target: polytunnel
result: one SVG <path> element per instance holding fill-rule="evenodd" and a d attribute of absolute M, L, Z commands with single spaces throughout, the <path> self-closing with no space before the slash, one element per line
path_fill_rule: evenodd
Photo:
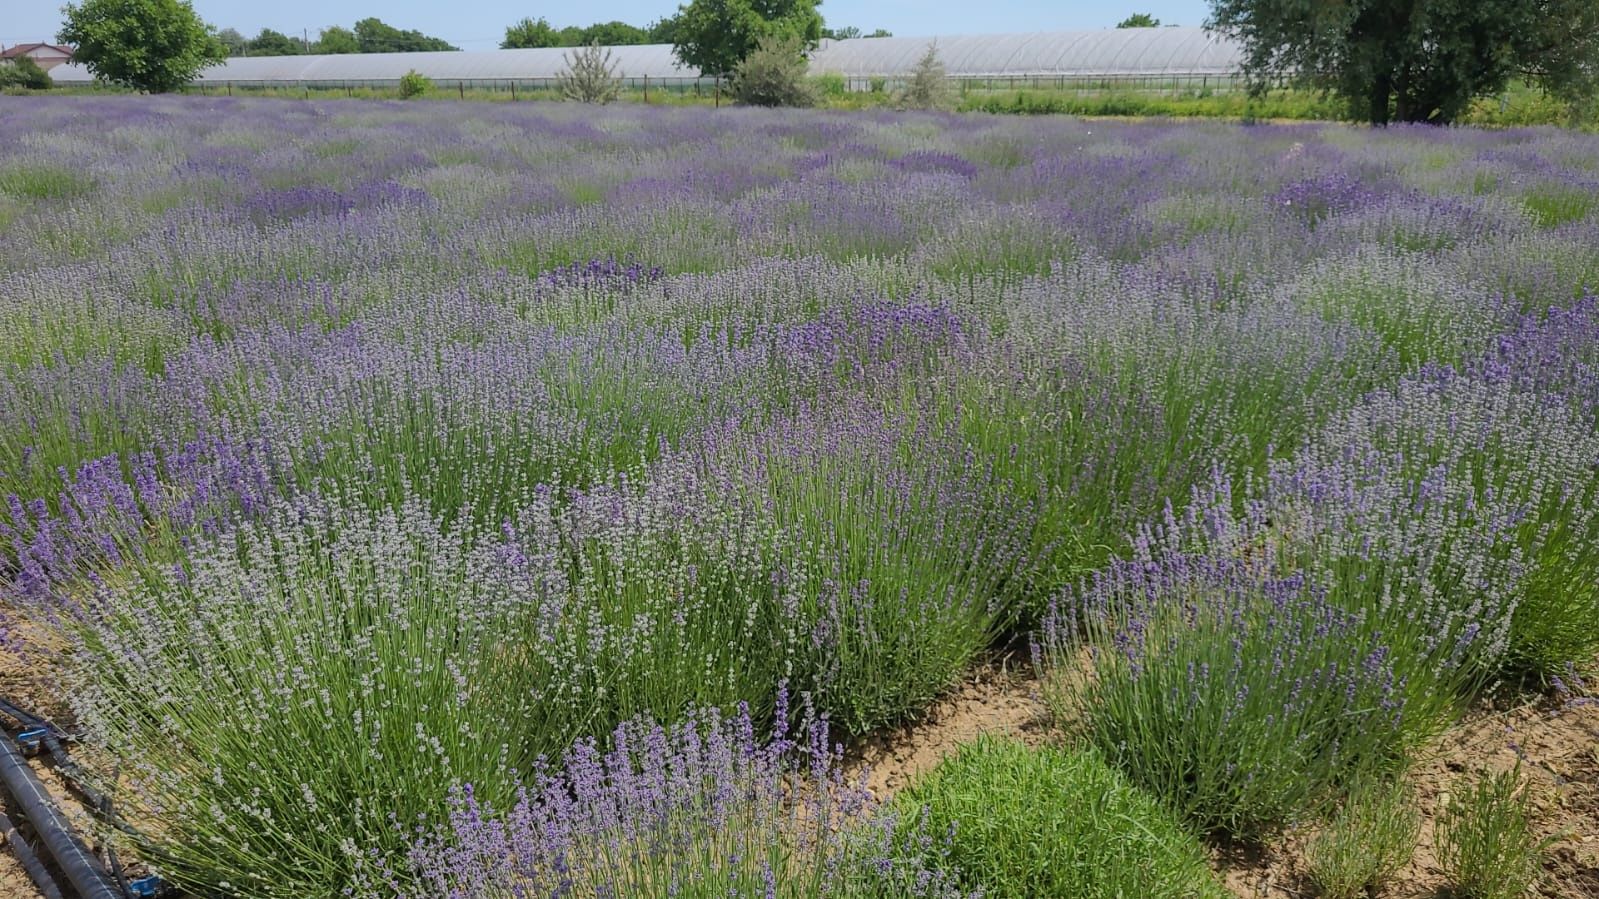
<path fill-rule="evenodd" d="M 573 48 L 539 48 L 506 50 L 279 56 L 273 57 L 235 57 L 201 71 L 198 82 L 277 83 L 391 82 L 414 70 L 438 82 L 551 79 L 567 69 L 566 58 Z M 630 78 L 693 78 L 696 73 L 677 64 L 671 45 L 635 45 L 610 48 L 618 74 Z M 72 64 L 57 67 L 51 74 L 56 81 L 87 81 L 93 78 L 83 66 Z"/>
<path fill-rule="evenodd" d="M 1225 75 L 1237 70 L 1240 57 L 1235 43 L 1196 26 L 1036 33 L 859 39 L 829 42 L 812 55 L 811 72 L 853 76 L 894 76 L 910 74 L 929 46 L 934 46 L 950 77 L 987 78 L 1013 76 L 1148 77 L 1171 75 Z"/>
<path fill-rule="evenodd" d="M 909 74 L 930 45 L 935 46 L 950 78 L 981 79 L 1028 77 L 1063 79 L 1114 79 L 1227 76 L 1237 71 L 1241 55 L 1235 43 L 1196 26 L 1007 34 L 872 38 L 825 41 L 811 55 L 812 74 L 836 74 L 851 78 L 895 78 Z M 570 48 L 256 57 L 237 57 L 203 71 L 197 80 L 203 84 L 335 84 L 394 83 L 411 69 L 443 83 L 539 82 L 554 78 L 566 70 Z M 611 47 L 618 74 L 634 84 L 645 78 L 662 83 L 695 80 L 697 73 L 677 63 L 670 44 Z M 82 65 L 70 64 L 52 70 L 55 81 L 86 82 L 94 77 Z"/>

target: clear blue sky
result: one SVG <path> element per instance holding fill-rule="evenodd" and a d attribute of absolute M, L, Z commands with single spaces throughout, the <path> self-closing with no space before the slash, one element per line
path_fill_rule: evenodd
<path fill-rule="evenodd" d="M 233 27 L 251 37 L 265 26 L 297 36 L 308 29 L 313 40 L 320 28 L 336 24 L 347 26 L 373 14 L 395 27 L 418 30 L 445 39 L 465 49 L 488 49 L 497 46 L 506 25 L 525 16 L 548 18 L 557 27 L 617 19 L 641 26 L 676 11 L 679 0 L 590 0 L 582 3 L 517 0 L 480 0 L 476 2 L 420 0 L 192 0 L 203 19 L 219 27 Z M 1150 12 L 1167 24 L 1200 25 L 1208 12 L 1207 0 L 1117 0 L 1113 3 L 1052 0 L 824 0 L 821 9 L 830 27 L 854 25 L 868 32 L 881 27 L 903 36 L 1108 28 L 1131 12 Z M 0 0 L 0 42 L 7 44 L 53 39 L 60 23 L 59 0 Z"/>

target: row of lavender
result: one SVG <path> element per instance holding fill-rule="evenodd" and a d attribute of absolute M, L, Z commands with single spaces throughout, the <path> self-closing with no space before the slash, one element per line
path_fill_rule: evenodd
<path fill-rule="evenodd" d="M 1593 139 L 1555 133 L 1393 132 L 911 117 L 475 109 L 114 99 L 0 105 L 0 124 L 25 138 L 0 151 L 0 334 L 0 574 L 12 612 L 63 632 L 69 649 L 53 661 L 77 715 L 128 782 L 126 806 L 160 825 L 145 853 L 183 883 L 253 896 L 401 889 L 421 868 L 435 888 L 604 892 L 604 871 L 629 871 L 631 889 L 749 891 L 783 879 L 793 895 L 935 893 L 950 886 L 848 788 L 816 793 L 812 811 L 782 810 L 788 756 L 751 735 L 802 720 L 776 699 L 786 684 L 842 733 L 862 733 L 920 710 L 995 639 L 1036 625 L 1053 697 L 1127 773 L 1172 801 L 1196 826 L 1253 836 L 1293 819 L 1359 772 L 1392 769 L 1487 678 L 1508 670 L 1554 676 L 1592 654 L 1599 625 L 1595 415 L 1599 407 L 1599 224 Z M 715 751 L 636 719 L 684 720 L 689 708 L 726 710 Z M 649 747 L 605 761 L 588 748 L 559 777 L 537 760 L 632 734 Z M 1092 680 L 1078 676 L 1084 636 L 1103 646 Z M 830 823 L 833 815 L 876 822 L 840 843 Z M 659 784 L 631 787 L 609 766 L 652 772 Z M 432 836 L 452 807 L 456 838 Z"/>

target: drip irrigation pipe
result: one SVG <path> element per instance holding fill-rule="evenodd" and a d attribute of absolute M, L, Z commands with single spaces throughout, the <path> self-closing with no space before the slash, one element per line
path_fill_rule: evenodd
<path fill-rule="evenodd" d="M 123 899 L 111 877 L 98 857 L 88 849 L 72 830 L 12 740 L 0 738 L 0 781 L 15 799 L 45 847 L 82 899 Z"/>
<path fill-rule="evenodd" d="M 22 724 L 26 730 L 15 739 L 30 754 L 43 750 L 48 752 L 67 785 L 81 798 L 100 820 L 135 838 L 143 838 L 139 832 L 113 811 L 111 798 L 92 786 L 86 773 L 71 757 L 60 741 L 74 739 L 49 721 L 0 697 L 0 712 Z M 114 848 L 107 844 L 106 851 L 112 881 L 123 899 L 137 899 L 165 894 L 165 886 L 158 876 L 146 876 L 130 880 L 121 865 Z M 31 848 L 22 843 L 25 851 L 31 852 Z"/>
<path fill-rule="evenodd" d="M 29 730 L 18 740 L 33 741 L 49 753 L 57 769 L 72 788 L 87 804 L 115 827 L 131 835 L 138 834 L 118 817 L 111 813 L 110 799 L 92 786 L 87 775 L 66 750 L 60 740 L 72 738 L 50 722 L 0 697 L 0 712 L 16 720 Z"/>
<path fill-rule="evenodd" d="M 0 834 L 11 848 L 23 868 L 45 899 L 63 899 L 59 888 L 29 844 L 17 830 L 8 816 L 0 811 Z"/>

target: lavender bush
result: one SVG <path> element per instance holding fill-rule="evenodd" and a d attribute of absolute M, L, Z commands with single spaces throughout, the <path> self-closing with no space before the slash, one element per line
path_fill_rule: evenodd
<path fill-rule="evenodd" d="M 959 897 L 954 870 L 928 868 L 937 842 L 881 810 L 868 792 L 844 778 L 839 750 L 828 744 L 825 720 L 801 729 L 801 739 L 758 740 L 747 707 L 734 713 L 692 712 L 671 728 L 647 719 L 625 722 L 612 733 L 608 750 L 586 740 L 574 747 L 559 765 L 541 767 L 508 808 L 495 809 L 469 783 L 452 794 L 447 822 L 435 829 L 420 827 L 404 867 L 398 869 L 379 856 L 364 870 L 355 895 L 414 897 L 602 896 L 852 897 Z"/>
<path fill-rule="evenodd" d="M 306 883 L 346 884 L 359 848 L 396 847 L 390 817 L 436 814 L 449 787 L 469 781 L 484 800 L 504 804 L 535 759 L 638 713 L 671 714 L 687 706 L 766 696 L 788 672 L 800 622 L 781 619 L 774 578 L 747 565 L 761 538 L 730 516 L 706 517 L 697 537 L 681 492 L 623 486 L 587 492 L 558 507 L 548 493 L 501 529 L 442 524 L 414 502 L 376 514 L 347 499 L 283 501 L 232 533 L 196 544 L 181 567 L 138 566 L 132 583 L 104 584 L 70 613 L 75 712 L 110 752 L 129 760 L 127 812 L 162 821 L 161 843 L 145 847 L 179 883 L 255 895 L 298 894 Z M 775 716 L 768 699 L 758 713 L 764 722 Z"/>
<path fill-rule="evenodd" d="M 1262 579 L 1247 563 L 1215 558 L 1172 556 L 1157 561 L 1120 563 L 1103 571 L 1081 591 L 1062 596 L 1043 626 L 1042 657 L 1052 673 L 1045 692 L 1053 711 L 1138 784 L 1171 804 L 1195 828 L 1256 841 L 1311 813 L 1353 779 L 1400 768 L 1407 752 L 1438 723 L 1407 703 L 1405 686 L 1391 661 L 1396 650 L 1372 639 L 1361 618 L 1330 603 L 1325 592 L 1303 575 Z M 1086 638 L 1090 657 L 1083 659 L 1078 635 Z"/>

